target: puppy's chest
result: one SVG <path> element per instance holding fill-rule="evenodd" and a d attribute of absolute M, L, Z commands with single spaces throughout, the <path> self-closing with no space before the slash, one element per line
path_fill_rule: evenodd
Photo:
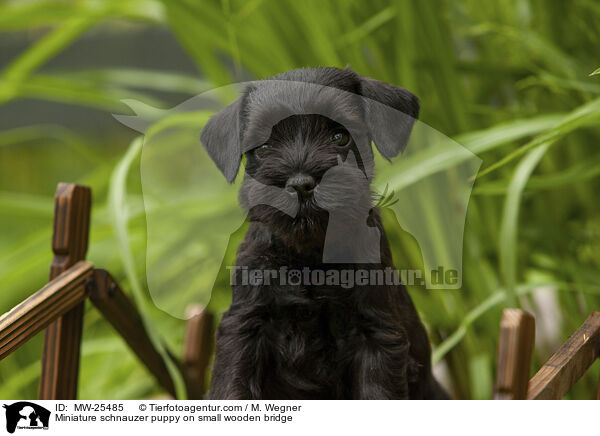
<path fill-rule="evenodd" d="M 265 322 L 263 331 L 266 335 L 269 353 L 276 369 L 265 382 L 269 391 L 273 391 L 273 396 L 278 397 L 283 385 L 298 398 L 330 398 L 343 397 L 342 393 L 338 391 L 348 384 L 345 380 L 350 368 L 351 362 L 358 335 L 355 316 L 348 311 L 344 311 L 323 301 L 315 301 L 311 304 L 299 304 L 272 308 L 270 318 Z"/>
<path fill-rule="evenodd" d="M 322 295 L 326 292 L 333 292 L 329 289 L 320 289 L 316 292 L 319 297 L 307 296 L 308 292 L 301 296 L 296 288 L 290 291 L 291 298 L 276 300 L 270 305 L 270 314 L 267 322 L 277 329 L 288 340 L 290 335 L 302 336 L 310 340 L 332 341 L 336 342 L 342 341 L 355 334 L 359 323 L 358 314 L 353 311 L 351 302 L 343 301 Z"/>
<path fill-rule="evenodd" d="M 334 359 L 337 351 L 348 347 L 355 339 L 361 329 L 361 317 L 357 298 L 363 293 L 356 287 L 352 288 L 323 284 L 310 284 L 312 274 L 307 273 L 305 266 L 287 267 L 287 273 L 271 258 L 267 264 L 276 267 L 280 274 L 268 283 L 263 283 L 257 286 L 244 289 L 240 294 L 240 302 L 250 295 L 252 301 L 261 301 L 261 308 L 267 307 L 267 315 L 263 317 L 264 329 L 274 349 L 285 350 L 292 348 L 298 357 L 305 356 L 310 359 L 327 354 L 327 359 Z M 249 269 L 256 268 L 269 269 L 263 264 L 253 264 Z M 234 295 L 238 291 L 234 287 Z"/>

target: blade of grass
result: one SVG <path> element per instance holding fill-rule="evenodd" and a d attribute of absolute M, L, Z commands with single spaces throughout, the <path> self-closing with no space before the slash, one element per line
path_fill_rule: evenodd
<path fill-rule="evenodd" d="M 397 191 L 437 172 L 457 165 L 472 157 L 465 153 L 458 153 L 444 144 L 439 147 L 432 147 L 412 156 L 397 160 L 393 165 L 381 168 L 377 174 L 378 180 L 388 180 L 393 190 Z M 547 129 L 556 124 L 562 115 L 550 114 L 523 120 L 518 120 L 456 137 L 456 142 L 462 145 L 473 153 L 478 155 Z"/>
<path fill-rule="evenodd" d="M 135 159 L 139 157 L 143 143 L 143 137 L 139 137 L 133 141 L 127 152 L 115 168 L 110 183 L 108 200 L 119 246 L 119 252 L 127 278 L 130 284 L 134 301 L 139 311 L 152 343 L 165 362 L 170 375 L 173 381 L 178 399 L 186 399 L 186 392 L 182 376 L 163 344 L 149 314 L 148 303 L 144 295 L 141 284 L 137 276 L 134 258 L 129 242 L 129 238 L 127 226 L 128 221 L 126 195 L 126 178 L 130 168 Z"/>
<path fill-rule="evenodd" d="M 120 88 L 127 87 L 149 89 L 168 92 L 178 92 L 192 94 L 198 94 L 206 91 L 212 88 L 212 84 L 193 75 L 181 73 L 177 71 L 141 69 L 131 68 L 111 68 L 109 69 L 98 69 L 72 72 L 68 70 L 54 72 L 55 75 L 68 80 L 72 79 L 94 83 L 98 86 L 113 88 L 115 87 Z"/>
<path fill-rule="evenodd" d="M 574 110 L 567 116 L 555 127 L 543 133 L 532 140 L 480 172 L 476 177 L 476 180 L 505 165 L 520 156 L 535 148 L 547 145 L 551 145 L 569 133 L 577 129 L 591 124 L 600 118 L 600 97 Z"/>
<path fill-rule="evenodd" d="M 351 31 L 340 38 L 339 43 L 343 45 L 347 44 L 351 44 L 357 41 L 363 40 L 366 37 L 372 32 L 396 17 L 396 11 L 392 6 L 379 11 L 373 16 Z"/>
<path fill-rule="evenodd" d="M 146 93 L 136 92 L 118 87 L 106 88 L 82 81 L 77 81 L 55 76 L 43 75 L 37 75 L 28 79 L 26 83 L 21 84 L 14 92 L 13 97 L 27 97 L 72 104 L 78 104 L 114 112 L 123 112 L 128 110 L 120 101 L 124 99 L 133 99 L 142 101 L 149 105 L 158 107 L 163 106 L 162 102 Z"/>
<path fill-rule="evenodd" d="M 508 300 L 508 304 L 512 307 L 518 307 L 518 302 L 515 289 L 516 279 L 517 247 L 518 221 L 520 205 L 523 191 L 533 171 L 547 151 L 551 144 L 545 144 L 531 151 L 520 163 L 516 169 L 509 185 L 504 205 L 499 238 L 500 238 L 499 248 L 500 268 L 505 283 Z"/>
<path fill-rule="evenodd" d="M 7 67 L 5 69 L 1 77 L 0 84 L 0 103 L 4 102 L 13 98 L 18 91 L 19 87 L 32 72 L 70 44 L 79 36 L 99 21 L 104 16 L 105 12 L 101 9 L 82 16 L 76 16 L 67 21 L 62 25 L 49 33 L 27 50 Z"/>
<path fill-rule="evenodd" d="M 582 162 L 569 168 L 564 171 L 552 174 L 534 177 L 531 177 L 526 186 L 527 190 L 542 190 L 559 188 L 563 188 L 570 184 L 585 181 L 596 178 L 600 175 L 600 156 L 593 156 L 590 160 Z M 501 179 L 499 180 L 490 182 L 477 186 L 473 191 L 474 194 L 483 195 L 504 195 L 507 191 L 510 181 Z"/>

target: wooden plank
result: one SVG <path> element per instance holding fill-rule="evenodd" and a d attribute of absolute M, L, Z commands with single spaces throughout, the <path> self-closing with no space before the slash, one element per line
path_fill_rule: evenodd
<path fill-rule="evenodd" d="M 584 323 L 559 349 L 542 367 L 530 381 L 527 399 L 561 399 L 586 371 L 600 354 L 600 312 L 593 312 Z"/>
<path fill-rule="evenodd" d="M 45 333 L 44 344 L 42 355 L 42 371 L 40 380 L 39 399 L 76 399 L 79 368 L 79 359 L 84 307 L 84 302 L 80 302 L 69 311 L 48 326 Z M 73 184 L 59 183 L 55 197 L 54 223 L 52 245 L 54 256 L 51 264 L 50 275 L 51 280 L 80 260 L 84 260 L 87 249 L 91 201 L 91 192 L 89 188 Z"/>
<path fill-rule="evenodd" d="M 206 390 L 206 374 L 210 360 L 213 344 L 213 315 L 200 305 L 193 305 L 188 308 L 186 330 L 184 342 L 184 348 L 183 371 L 185 377 L 187 393 L 189 399 L 202 399 Z"/>
<path fill-rule="evenodd" d="M 9 354 L 46 327 L 52 322 L 85 300 L 87 294 L 86 281 L 92 277 L 93 266 L 90 262 L 80 261 L 50 282 L 41 289 L 0 317 L 0 360 Z"/>
<path fill-rule="evenodd" d="M 134 304 L 123 292 L 107 271 L 99 269 L 94 272 L 95 286 L 91 287 L 90 297 L 91 301 L 122 337 L 140 360 L 154 376 L 162 387 L 175 398 L 175 388 L 162 356 L 156 351 L 150 339 L 141 317 Z"/>
<path fill-rule="evenodd" d="M 494 399 L 504 399 L 508 400 L 525 399 L 527 394 L 530 366 L 535 334 L 535 320 L 532 315 L 519 309 L 505 309 L 502 316 L 498 350 L 498 361 L 497 375 L 494 393 Z"/>

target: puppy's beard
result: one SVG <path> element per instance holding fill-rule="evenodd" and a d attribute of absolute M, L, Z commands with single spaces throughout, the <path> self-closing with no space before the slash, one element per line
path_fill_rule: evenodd
<path fill-rule="evenodd" d="M 293 248 L 300 253 L 307 251 L 313 251 L 321 248 L 324 242 L 327 229 L 328 219 L 328 213 L 317 205 L 313 200 L 299 201 L 294 194 L 292 197 L 297 207 L 297 213 L 292 216 L 275 207 L 264 204 L 259 204 L 249 209 L 249 217 L 251 221 L 257 221 L 266 225 L 274 235 L 278 237 L 286 246 Z"/>
<path fill-rule="evenodd" d="M 300 200 L 297 195 L 279 187 L 268 185 L 258 182 L 251 177 L 247 177 L 240 191 L 240 202 L 249 214 L 249 220 L 263 223 L 277 237 L 287 246 L 294 248 L 299 253 L 314 252 L 319 249 L 322 255 L 326 239 L 335 245 L 339 245 L 337 239 L 341 237 L 342 242 L 357 235 L 356 231 L 364 228 L 369 212 L 372 207 L 371 195 L 368 182 L 363 173 L 355 168 L 345 166 L 336 168 L 315 187 L 313 197 L 306 200 Z M 333 229 L 328 228 L 329 224 L 335 224 Z M 331 216 L 337 218 L 331 223 Z M 333 258 L 338 258 L 337 253 Z"/>

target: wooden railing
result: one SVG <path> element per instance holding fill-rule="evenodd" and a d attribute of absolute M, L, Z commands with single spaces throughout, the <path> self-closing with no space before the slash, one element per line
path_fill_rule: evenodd
<path fill-rule="evenodd" d="M 175 396 L 174 385 L 163 358 L 153 345 L 139 313 L 132 301 L 122 291 L 107 271 L 94 268 L 93 264 L 85 260 L 89 230 L 91 199 L 91 192 L 89 188 L 72 184 L 59 183 L 56 193 L 52 247 L 54 254 L 50 270 L 50 281 L 41 289 L 0 317 L 0 361 L 45 328 L 39 394 L 39 399 L 76 399 L 77 393 L 84 302 L 88 298 L 124 340 L 161 386 L 171 395 Z M 187 323 L 184 356 L 182 362 L 169 353 L 180 368 L 185 381 L 188 399 L 201 399 L 205 389 L 205 376 L 212 348 L 213 322 L 212 315 L 196 305 Z"/>
<path fill-rule="evenodd" d="M 519 309 L 505 309 L 502 317 L 498 350 L 498 368 L 494 395 L 494 399 L 561 399 L 585 373 L 600 355 L 600 312 L 594 312 L 587 318 L 582 326 L 556 351 L 530 380 L 529 373 L 535 336 L 535 321 L 532 315 Z M 600 386 L 596 399 L 600 399 Z"/>

